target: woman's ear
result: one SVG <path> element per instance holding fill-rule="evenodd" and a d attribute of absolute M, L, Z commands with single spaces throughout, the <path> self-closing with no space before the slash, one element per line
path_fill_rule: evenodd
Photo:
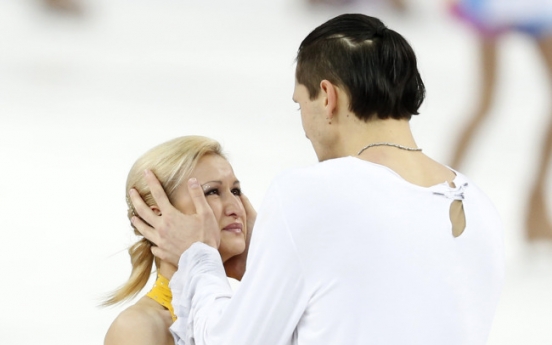
<path fill-rule="evenodd" d="M 333 115 L 337 107 L 337 90 L 336 86 L 327 80 L 321 80 L 320 86 L 321 92 L 324 98 L 324 102 L 323 105 L 326 109 L 326 113 L 330 119 Z"/>
<path fill-rule="evenodd" d="M 160 210 L 157 205 L 154 205 L 150 206 L 150 208 L 157 216 L 161 216 L 162 215 Z"/>

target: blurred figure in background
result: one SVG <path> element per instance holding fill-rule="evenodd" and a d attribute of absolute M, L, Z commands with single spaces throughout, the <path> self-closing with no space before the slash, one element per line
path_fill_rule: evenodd
<path fill-rule="evenodd" d="M 360 2 L 370 2 L 370 1 L 374 2 L 374 0 L 318 0 L 308 0 L 308 3 L 312 5 L 319 5 L 321 4 L 338 6 L 347 5 Z M 400 12 L 406 11 L 407 7 L 404 0 L 385 0 L 382 2 L 388 2 L 392 7 Z"/>
<path fill-rule="evenodd" d="M 454 15 L 472 26 L 478 34 L 479 44 L 481 80 L 480 100 L 474 116 L 470 120 L 461 135 L 453 154 L 451 166 L 458 170 L 466 159 L 466 154 L 471 142 L 482 124 L 485 120 L 493 103 L 495 92 L 499 42 L 501 37 L 508 32 L 515 31 L 522 33 L 537 45 L 543 61 L 546 65 L 548 78 L 552 87 L 552 0 L 457 0 L 451 8 Z M 543 141 L 539 158 L 537 174 L 532 184 L 526 217 L 526 237 L 530 240 L 552 240 L 552 224 L 548 215 L 545 194 L 545 189 L 552 152 L 552 108 L 549 115 L 549 123 Z"/>
<path fill-rule="evenodd" d="M 83 9 L 81 3 L 76 0 L 41 0 L 45 6 L 49 9 L 59 12 L 69 14 L 78 15 L 82 14 Z"/>

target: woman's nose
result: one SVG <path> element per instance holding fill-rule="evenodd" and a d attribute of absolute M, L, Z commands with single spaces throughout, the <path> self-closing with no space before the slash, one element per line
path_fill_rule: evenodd
<path fill-rule="evenodd" d="M 224 211 L 225 215 L 230 216 L 232 216 L 236 218 L 244 216 L 243 215 L 243 207 L 241 207 L 241 202 L 239 199 L 239 197 L 231 193 L 229 193 L 228 197 L 225 198 L 224 203 Z"/>

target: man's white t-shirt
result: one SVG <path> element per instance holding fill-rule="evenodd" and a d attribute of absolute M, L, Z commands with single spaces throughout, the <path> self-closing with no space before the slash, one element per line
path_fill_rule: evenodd
<path fill-rule="evenodd" d="M 477 186 L 458 172 L 452 188 L 446 183 L 427 188 L 411 184 L 386 167 L 351 157 L 327 160 L 310 167 L 287 172 L 273 182 L 259 211 L 251 243 L 246 272 L 235 294 L 230 288 L 217 250 L 197 242 L 181 256 L 178 270 L 171 280 L 173 303 L 178 319 L 171 328 L 177 344 L 284 345 L 356 345 L 484 345 L 487 339 L 504 280 L 502 225 L 494 206 Z M 466 228 L 460 237 L 453 237 L 449 211 L 453 200 L 462 200 L 466 217 Z"/>

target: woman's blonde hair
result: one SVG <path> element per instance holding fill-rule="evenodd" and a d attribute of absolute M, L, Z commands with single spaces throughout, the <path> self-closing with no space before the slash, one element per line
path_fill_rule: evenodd
<path fill-rule="evenodd" d="M 189 178 L 200 159 L 206 155 L 213 154 L 226 158 L 219 143 L 212 139 L 200 136 L 183 136 L 158 145 L 145 153 L 134 163 L 127 177 L 126 190 L 126 197 L 128 208 L 127 216 L 130 220 L 135 214 L 134 207 L 130 201 L 128 192 L 132 188 L 137 190 L 146 204 L 151 207 L 156 204 L 144 178 L 144 170 L 149 169 L 154 173 L 162 185 L 171 203 L 173 194 L 180 185 Z M 109 295 L 102 305 L 109 306 L 125 301 L 134 297 L 141 291 L 148 281 L 152 271 L 154 261 L 158 269 L 159 263 L 151 252 L 151 243 L 143 237 L 127 249 L 131 259 L 132 271 L 128 281 Z M 131 224 L 135 234 L 141 236 L 137 229 Z"/>

